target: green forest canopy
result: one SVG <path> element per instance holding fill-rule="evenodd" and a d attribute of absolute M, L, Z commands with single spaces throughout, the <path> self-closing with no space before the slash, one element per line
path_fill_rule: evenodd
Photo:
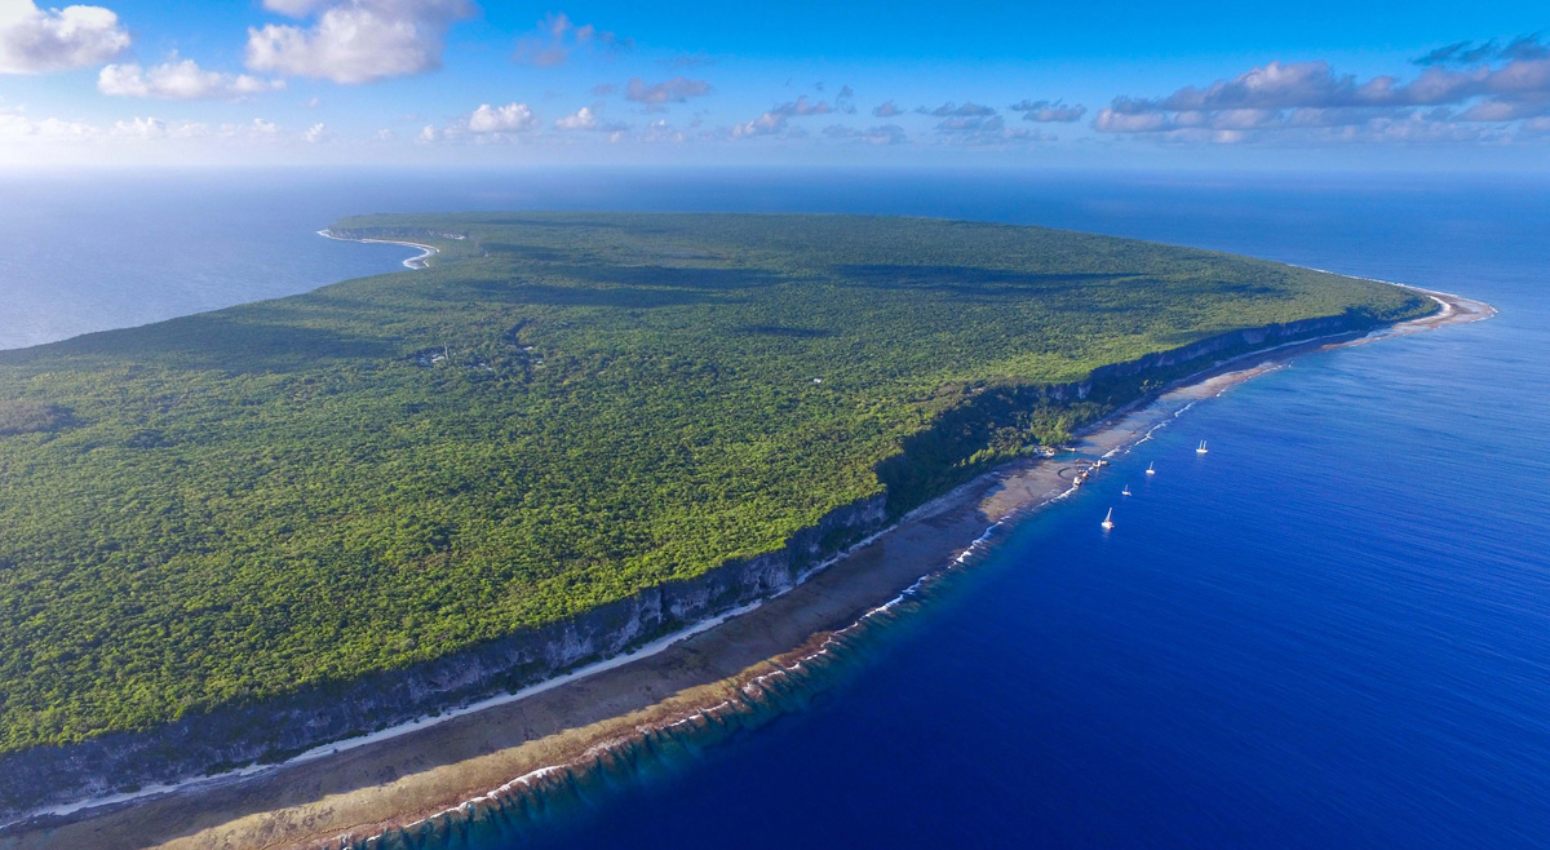
<path fill-rule="evenodd" d="M 355 235 L 412 236 L 442 248 L 431 268 L 340 283 L 309 293 L 0 355 L 0 752 L 156 725 L 189 712 L 405 665 L 585 610 L 669 579 L 695 576 L 729 557 L 765 553 L 830 510 L 881 490 L 875 466 L 977 387 L 1077 380 L 1093 368 L 1241 327 L 1356 312 L 1380 322 L 1426 311 L 1428 302 L 1392 287 L 1223 254 L 1043 229 L 919 219 L 817 216 L 480 214 L 355 218 L 336 228 Z M 1082 408 L 1027 419 L 1013 451 L 1103 410 Z"/>

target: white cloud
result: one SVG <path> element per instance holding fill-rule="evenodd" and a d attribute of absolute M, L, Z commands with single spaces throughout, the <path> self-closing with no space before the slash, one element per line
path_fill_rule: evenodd
<path fill-rule="evenodd" d="M 274 24 L 249 29 L 246 64 L 250 70 L 328 79 L 341 84 L 358 84 L 389 77 L 420 73 L 440 67 L 446 32 L 454 22 L 471 14 L 474 7 L 466 0 L 265 0 L 266 9 L 297 18 L 317 17 L 308 27 Z"/>
<path fill-rule="evenodd" d="M 88 139 L 98 136 L 102 133 L 99 128 L 87 123 L 51 118 L 35 120 L 20 112 L 12 111 L 0 111 L 0 139 L 9 140 L 25 140 L 62 141 Z"/>
<path fill-rule="evenodd" d="M 821 100 L 814 101 L 803 95 L 794 100 L 777 105 L 753 120 L 735 125 L 729 129 L 730 138 L 737 139 L 788 133 L 788 119 L 795 117 L 807 117 L 830 114 L 835 110 L 827 101 Z M 801 131 L 793 130 L 789 132 L 801 135 Z"/>
<path fill-rule="evenodd" d="M 154 117 L 135 117 L 130 119 L 116 121 L 107 131 L 106 135 L 113 138 L 134 141 L 197 139 L 211 136 L 211 128 L 206 124 L 188 121 L 170 122 Z"/>
<path fill-rule="evenodd" d="M 564 130 L 588 130 L 595 129 L 598 123 L 597 116 L 589 107 L 583 107 L 575 113 L 556 120 L 555 124 L 556 128 Z"/>
<path fill-rule="evenodd" d="M 330 135 L 325 124 L 320 122 L 314 124 L 303 133 L 303 139 L 310 144 L 316 144 L 327 140 Z"/>
<path fill-rule="evenodd" d="M 1444 65 L 1473 59 L 1478 50 L 1455 44 L 1427 56 L 1428 67 L 1410 82 L 1386 75 L 1363 80 L 1351 74 L 1338 74 L 1326 62 L 1271 63 L 1202 87 L 1186 87 L 1159 98 L 1119 97 L 1097 114 L 1092 126 L 1100 132 L 1150 135 L 1167 141 L 1233 143 L 1276 137 L 1320 141 L 1498 141 L 1508 137 L 1512 123 L 1550 113 L 1550 58 L 1521 58 L 1539 55 L 1516 43 L 1479 58 L 1502 60 L 1499 66 L 1483 64 L 1456 70 Z"/>
<path fill-rule="evenodd" d="M 596 109 L 589 107 L 583 107 L 575 113 L 563 117 L 555 121 L 555 127 L 560 130 L 571 131 L 590 131 L 617 134 L 629 129 L 628 125 L 615 122 L 606 122 L 602 121 Z"/>
<path fill-rule="evenodd" d="M 730 136 L 734 139 L 739 139 L 778 134 L 786 129 L 787 121 L 786 115 L 773 112 L 765 112 L 758 117 L 750 121 L 734 125 L 730 130 Z"/>
<path fill-rule="evenodd" d="M 113 96 L 172 99 L 197 99 L 238 97 L 283 89 L 283 81 L 204 70 L 192 59 L 178 59 L 174 56 L 160 65 L 144 68 L 137 64 L 114 64 L 104 67 L 99 74 L 98 88 L 103 94 Z"/>
<path fill-rule="evenodd" d="M 153 117 L 136 117 L 131 119 L 116 121 L 112 128 L 112 133 L 117 136 L 139 138 L 143 139 L 160 138 L 166 136 L 166 125 L 164 121 Z"/>
<path fill-rule="evenodd" d="M 417 136 L 417 142 L 428 144 L 439 141 L 442 137 L 442 132 L 433 125 L 425 125 Z"/>
<path fill-rule="evenodd" d="M 221 125 L 220 136 L 231 138 L 272 139 L 278 135 L 279 128 L 274 122 L 260 118 L 256 118 L 245 124 L 234 124 L 230 123 Z"/>
<path fill-rule="evenodd" d="M 514 102 L 500 107 L 494 107 L 488 104 L 483 104 L 471 113 L 466 122 L 466 127 L 469 132 L 480 134 L 516 133 L 533 129 L 537 123 L 536 117 L 528 105 Z"/>
<path fill-rule="evenodd" d="M 129 47 L 131 39 L 114 12 L 104 7 L 76 5 L 58 9 L 41 10 L 30 0 L 0 0 L 0 73 L 28 74 L 71 69 L 109 61 Z"/>

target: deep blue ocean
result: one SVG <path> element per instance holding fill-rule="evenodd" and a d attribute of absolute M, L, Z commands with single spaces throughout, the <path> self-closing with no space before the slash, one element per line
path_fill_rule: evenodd
<path fill-rule="evenodd" d="M 867 649 L 864 662 L 807 706 L 653 777 L 595 793 L 576 814 L 520 845 L 578 848 L 1039 847 L 1529 848 L 1550 846 L 1550 254 L 1550 181 L 1420 178 L 926 174 L 794 172 L 740 174 L 295 175 L 0 180 L 0 223 L 9 240 L 0 262 L 0 346 L 14 346 L 310 288 L 343 277 L 393 269 L 410 250 L 323 241 L 312 232 L 347 212 L 491 208 L 825 210 L 939 215 L 1053 225 L 1221 249 L 1465 293 L 1498 306 L 1498 319 L 1313 356 L 1198 405 L 1071 500 L 1004 533 L 997 548 Z M 1111 504 L 1119 527 L 1105 536 L 1097 522 Z"/>

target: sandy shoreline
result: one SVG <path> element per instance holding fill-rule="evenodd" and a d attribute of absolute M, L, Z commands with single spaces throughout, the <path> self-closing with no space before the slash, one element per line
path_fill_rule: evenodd
<path fill-rule="evenodd" d="M 370 244 L 386 244 L 399 245 L 419 249 L 422 253 L 416 256 L 403 260 L 402 264 L 408 269 L 417 270 L 428 267 L 430 258 L 440 253 L 439 249 L 432 245 L 404 240 L 383 239 L 375 238 L 348 238 L 335 235 L 328 229 L 323 229 L 315 232 L 322 237 L 339 241 L 346 241 Z"/>
<path fill-rule="evenodd" d="M 1081 437 L 1075 453 L 1054 460 L 1014 462 L 929 503 L 781 596 L 727 615 L 633 653 L 465 710 L 317 750 L 287 764 L 116 807 L 80 812 L 67 821 L 19 827 L 0 838 L 0 848 L 282 847 L 317 846 L 346 834 L 362 837 L 531 790 L 556 771 L 604 758 L 638 738 L 745 708 L 776 680 L 818 660 L 836 638 L 899 599 L 901 590 L 963 559 L 965 541 L 982 541 L 989 529 L 1075 491 L 1077 483 L 1108 457 L 1137 444 L 1195 402 L 1278 366 L 1301 353 L 1490 317 L 1491 307 L 1455 296 L 1425 292 L 1444 305 L 1440 313 L 1364 337 L 1295 343 L 1218 366 L 1144 404 L 1116 413 Z"/>

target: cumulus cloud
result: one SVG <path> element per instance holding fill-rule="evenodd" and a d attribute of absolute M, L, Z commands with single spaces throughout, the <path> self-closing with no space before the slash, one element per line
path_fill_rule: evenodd
<path fill-rule="evenodd" d="M 711 92 L 711 87 L 707 82 L 679 76 L 659 83 L 647 84 L 640 78 L 632 78 L 627 85 L 625 93 L 626 99 L 655 108 L 671 103 L 685 103 L 691 98 L 705 96 Z"/>
<path fill-rule="evenodd" d="M 964 117 L 987 116 L 996 115 L 996 109 L 971 102 L 966 102 L 961 105 L 953 102 L 948 102 L 934 108 L 922 106 L 916 109 L 916 113 L 938 117 Z"/>
<path fill-rule="evenodd" d="M 508 134 L 525 132 L 534 129 L 537 125 L 537 119 L 529 105 L 514 102 L 497 108 L 489 104 L 482 104 L 466 118 L 465 127 L 469 132 L 477 134 Z"/>
<path fill-rule="evenodd" d="M 330 134 L 325 123 L 314 123 L 302 135 L 303 140 L 310 144 L 316 144 L 329 140 Z"/>
<path fill-rule="evenodd" d="M 730 128 L 729 135 L 734 139 L 739 139 L 778 134 L 786 129 L 787 124 L 786 117 L 772 112 L 765 112 L 758 117 L 750 121 L 734 125 Z"/>
<path fill-rule="evenodd" d="M 205 137 L 210 134 L 209 126 L 196 122 L 182 122 L 170 123 L 156 117 L 136 117 L 115 122 L 109 130 L 109 134 L 118 138 L 141 140 L 150 140 L 176 138 L 181 139 Z"/>
<path fill-rule="evenodd" d="M 204 70 L 192 59 L 178 59 L 174 56 L 164 63 L 148 68 L 135 64 L 110 64 L 100 71 L 98 81 L 98 91 L 111 96 L 183 99 L 234 98 L 283 89 L 283 81 Z"/>
<path fill-rule="evenodd" d="M 248 30 L 247 63 L 249 70 L 327 79 L 342 84 L 358 84 L 391 77 L 421 73 L 440 67 L 446 32 L 454 22 L 470 15 L 474 9 L 468 0 L 265 0 L 265 9 L 298 19 L 314 19 L 306 26 L 271 24 Z"/>
<path fill-rule="evenodd" d="M 413 137 L 416 144 L 459 143 L 503 143 L 541 134 L 545 126 L 531 107 L 523 102 L 511 102 L 504 105 L 482 104 L 469 113 L 442 125 L 427 124 Z M 552 125 L 558 131 L 569 131 L 597 129 L 618 130 L 621 126 L 602 123 L 596 105 L 557 119 Z"/>
<path fill-rule="evenodd" d="M 1023 120 L 1042 123 L 1068 123 L 1077 121 L 1087 113 L 1086 106 L 1076 104 L 1068 105 L 1060 101 L 1025 99 L 1009 107 L 1010 111 L 1022 113 Z"/>
<path fill-rule="evenodd" d="M 137 141 L 208 139 L 262 141 L 272 140 L 277 136 L 278 128 L 274 123 L 260 118 L 244 123 L 225 123 L 213 128 L 204 123 L 191 121 L 166 121 L 159 118 L 146 116 L 116 121 L 99 135 L 103 138 L 120 140 Z"/>
<path fill-rule="evenodd" d="M 822 100 L 812 101 L 804 95 L 798 97 L 795 101 L 787 102 L 774 107 L 771 112 L 783 116 L 803 116 L 829 114 L 835 110 L 827 101 Z"/>
<path fill-rule="evenodd" d="M 589 107 L 582 107 L 576 112 L 562 117 L 554 122 L 556 129 L 564 131 L 584 131 L 614 133 L 622 132 L 629 129 L 628 125 L 616 122 L 606 122 L 602 120 L 596 109 Z"/>
<path fill-rule="evenodd" d="M 59 9 L 40 10 L 32 0 L 0 0 L 0 73 L 29 74 L 65 70 L 111 61 L 129 47 L 131 39 L 114 12 L 107 8 L 98 6 L 74 5 Z"/>
<path fill-rule="evenodd" d="M 1159 98 L 1119 97 L 1097 114 L 1092 125 L 1100 132 L 1155 135 L 1173 140 L 1233 143 L 1277 136 L 1302 136 L 1348 140 L 1390 140 L 1423 141 L 1473 139 L 1499 136 L 1503 130 L 1464 126 L 1484 122 L 1503 123 L 1550 113 L 1550 58 L 1514 58 L 1499 64 L 1477 65 L 1456 69 L 1435 61 L 1411 81 L 1381 75 L 1364 80 L 1350 74 L 1338 74 L 1326 62 L 1272 63 L 1203 87 L 1186 87 Z M 1512 55 L 1529 55 L 1520 45 Z M 1495 55 L 1507 55 L 1504 48 L 1495 48 Z M 1451 55 L 1473 52 L 1455 49 Z"/>
<path fill-rule="evenodd" d="M 277 136 L 279 128 L 274 122 L 260 118 L 256 118 L 245 124 L 226 123 L 221 126 L 221 135 L 227 137 L 243 137 L 259 139 L 271 139 Z"/>
<path fill-rule="evenodd" d="M 588 130 L 595 129 L 598 124 L 597 115 L 588 107 L 582 107 L 575 113 L 560 118 L 555 121 L 556 128 L 563 130 Z"/>
<path fill-rule="evenodd" d="M 873 109 L 872 112 L 873 116 L 881 118 L 889 118 L 898 116 L 904 114 L 904 110 L 899 107 L 893 100 L 888 100 Z"/>
<path fill-rule="evenodd" d="M 908 135 L 902 127 L 892 124 L 886 124 L 863 129 L 839 125 L 831 125 L 823 130 L 824 136 L 832 139 L 857 142 L 879 146 L 904 144 L 908 141 Z"/>
<path fill-rule="evenodd" d="M 602 30 L 591 24 L 578 25 L 563 13 L 551 14 L 537 25 L 535 32 L 519 39 L 513 58 L 517 63 L 543 67 L 554 67 L 563 64 L 579 52 L 612 52 L 627 49 L 633 45 L 631 41 L 612 32 Z"/>
<path fill-rule="evenodd" d="M 733 139 L 737 139 L 788 133 L 788 119 L 795 117 L 805 117 L 830 114 L 834 112 L 834 107 L 824 100 L 812 100 L 803 94 L 795 100 L 779 104 L 751 121 L 735 125 L 730 129 L 729 134 Z"/>
<path fill-rule="evenodd" d="M 101 129 L 88 123 L 55 118 L 33 119 L 21 112 L 0 110 L 0 139 L 51 142 L 89 139 L 101 135 Z"/>

